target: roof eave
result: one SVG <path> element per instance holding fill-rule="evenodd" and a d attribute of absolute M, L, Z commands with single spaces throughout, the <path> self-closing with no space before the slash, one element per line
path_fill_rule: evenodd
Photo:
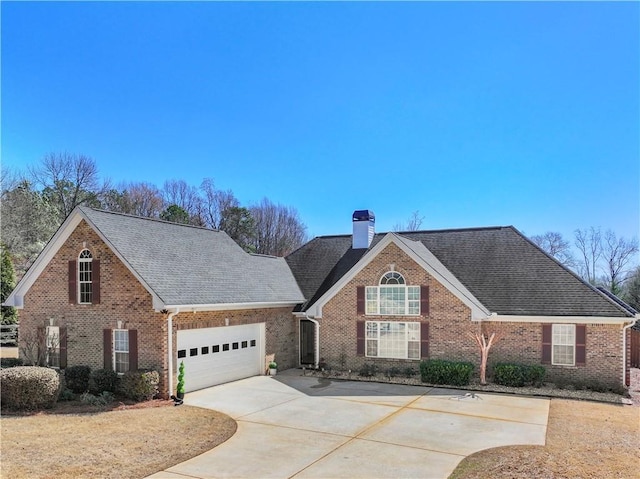
<path fill-rule="evenodd" d="M 284 308 L 289 307 L 293 308 L 301 302 L 300 300 L 286 300 L 288 301 L 264 302 L 252 302 L 230 303 L 196 304 L 179 304 L 163 305 L 160 307 L 153 306 L 158 311 L 164 310 L 171 311 L 179 311 L 182 313 L 189 312 L 226 311 L 238 310 L 259 309 Z"/>

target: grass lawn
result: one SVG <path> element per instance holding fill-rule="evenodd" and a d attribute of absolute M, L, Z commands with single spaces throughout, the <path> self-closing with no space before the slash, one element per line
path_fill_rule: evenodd
<path fill-rule="evenodd" d="M 28 478 L 141 478 L 167 468 L 209 450 L 232 436 L 236 430 L 236 424 L 234 420 L 218 412 L 184 405 L 175 408 L 170 401 L 152 401 L 134 406 L 122 406 L 115 410 L 96 412 L 68 413 L 74 409 L 68 406 L 63 410 L 66 414 L 55 414 L 56 410 L 24 416 L 3 415 L 0 420 L 2 449 L 0 455 L 1 477 L 9 479 Z"/>
<path fill-rule="evenodd" d="M 622 406 L 589 402 L 553 399 L 550 404 L 549 419 L 545 446 L 513 446 L 490 449 L 476 453 L 464 459 L 448 479 L 495 478 L 598 478 L 640 478 L 640 408 L 636 406 Z"/>

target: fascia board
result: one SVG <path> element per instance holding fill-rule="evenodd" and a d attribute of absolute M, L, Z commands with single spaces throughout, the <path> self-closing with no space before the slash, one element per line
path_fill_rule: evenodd
<path fill-rule="evenodd" d="M 79 209 L 69 215 L 53 236 L 45 246 L 32 265 L 2 305 L 13 306 L 19 309 L 23 309 L 24 305 L 24 297 L 28 291 L 42 273 L 48 264 L 82 220 L 86 219 Z"/>
<path fill-rule="evenodd" d="M 528 323 L 585 324 L 617 324 L 621 325 L 635 322 L 634 318 L 624 317 L 587 316 L 543 316 L 521 315 L 514 315 L 492 314 L 483 321 L 490 322 L 503 322 Z"/>
<path fill-rule="evenodd" d="M 392 242 L 442 284 L 472 310 L 472 320 L 480 320 L 485 318 L 491 313 L 468 290 L 422 243 L 410 242 L 421 248 L 420 255 L 411 247 L 400 237 L 393 233 L 388 233 L 377 245 L 364 255 L 359 262 L 307 310 L 310 317 L 322 318 L 322 307 L 350 281 L 384 249 Z"/>
<path fill-rule="evenodd" d="M 229 303 L 207 304 L 168 305 L 163 305 L 162 308 L 170 311 L 174 311 L 178 310 L 182 313 L 193 312 L 222 311 L 241 310 L 261 309 L 293 307 L 300 303 L 297 301 L 285 301 L 283 302 L 267 302 L 245 303 Z"/>

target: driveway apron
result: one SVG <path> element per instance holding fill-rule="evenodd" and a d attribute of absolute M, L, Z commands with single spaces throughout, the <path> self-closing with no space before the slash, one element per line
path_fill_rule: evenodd
<path fill-rule="evenodd" d="M 303 376 L 300 370 L 290 370 L 276 377 L 258 376 L 186 394 L 185 401 L 188 405 L 218 410 L 234 418 L 238 424 L 237 432 L 229 440 L 212 450 L 149 477 L 154 479 L 168 478 L 446 478 L 464 457 L 482 449 L 515 444 L 545 445 L 549 400 L 511 396 L 469 393 L 459 390 L 365 382 L 332 380 Z"/>

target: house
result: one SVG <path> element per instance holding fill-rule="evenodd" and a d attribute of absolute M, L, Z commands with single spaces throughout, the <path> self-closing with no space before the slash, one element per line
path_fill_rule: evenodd
<path fill-rule="evenodd" d="M 79 207 L 66 220 L 5 303 L 20 308 L 20 344 L 36 341 L 44 353 L 41 359 L 56 367 L 81 364 L 123 372 L 137 367 L 160 370 L 165 396 L 173 391 L 177 364 L 185 362 L 187 391 L 263 373 L 274 358 L 281 369 L 307 365 L 356 370 L 365 364 L 416 369 L 421 359 L 434 358 L 479 362 L 479 350 L 467 333 L 496 331 L 501 337 L 490 352 L 490 363 L 505 361 L 546 365 L 548 378 L 572 381 L 594 381 L 616 387 L 628 380 L 629 345 L 628 330 L 639 317 L 609 296 L 593 288 L 534 245 L 513 227 L 501 227 L 375 234 L 375 216 L 368 210 L 356 211 L 352 218 L 353 234 L 317 237 L 283 259 L 247 254 L 223 232 Z"/>

